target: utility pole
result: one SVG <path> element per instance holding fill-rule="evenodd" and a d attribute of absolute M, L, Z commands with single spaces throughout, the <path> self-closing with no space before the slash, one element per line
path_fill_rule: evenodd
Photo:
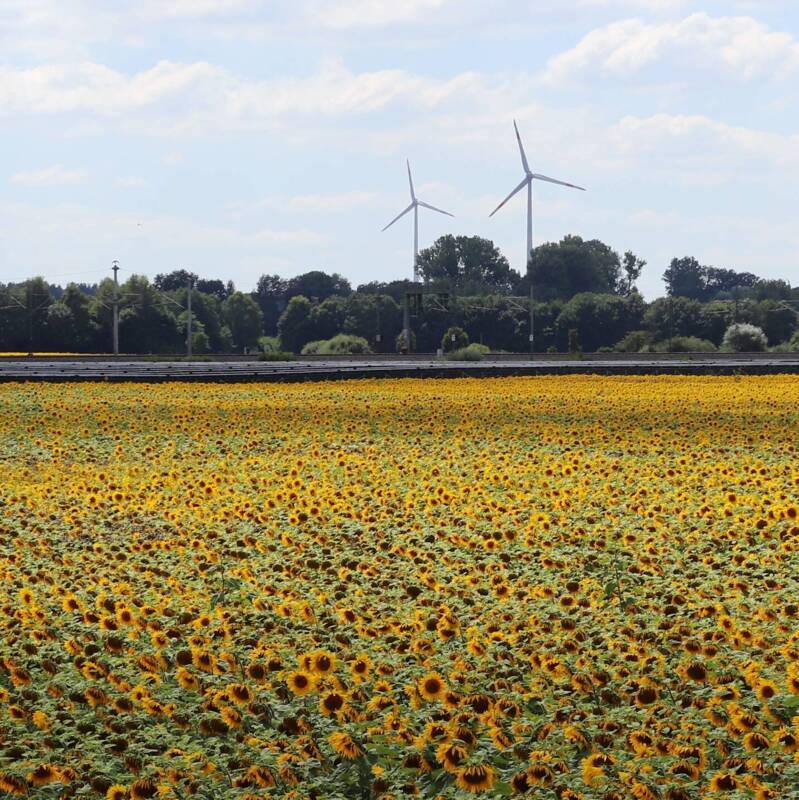
<path fill-rule="evenodd" d="M 529 335 L 531 360 L 534 356 L 535 350 L 534 323 L 534 296 L 532 278 L 532 272 L 530 272 L 530 306 L 529 310 L 530 314 L 530 331 Z"/>
<path fill-rule="evenodd" d="M 119 339 L 118 334 L 119 312 L 118 277 L 118 272 L 119 268 L 118 261 L 114 259 L 112 269 L 114 276 L 113 305 L 113 352 L 114 356 L 119 356 Z"/>
<path fill-rule="evenodd" d="M 191 306 L 192 298 L 192 278 L 189 276 L 187 283 L 187 337 L 186 341 L 187 351 L 187 355 L 190 359 L 192 356 L 192 304 Z"/>
<path fill-rule="evenodd" d="M 405 295 L 405 300 L 403 310 L 403 334 L 405 345 L 405 350 L 406 354 L 410 354 L 411 348 L 410 313 L 409 302 L 410 304 L 410 295 L 406 290 Z"/>

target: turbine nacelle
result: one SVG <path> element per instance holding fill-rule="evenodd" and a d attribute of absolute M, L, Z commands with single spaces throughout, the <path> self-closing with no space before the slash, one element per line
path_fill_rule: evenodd
<path fill-rule="evenodd" d="M 527 186 L 531 186 L 533 181 L 537 180 L 583 191 L 587 191 L 582 187 L 549 177 L 542 174 L 533 173 L 530 167 L 524 148 L 516 121 L 514 119 L 514 127 L 525 177 L 510 193 L 489 216 L 493 217 L 510 199 Z"/>

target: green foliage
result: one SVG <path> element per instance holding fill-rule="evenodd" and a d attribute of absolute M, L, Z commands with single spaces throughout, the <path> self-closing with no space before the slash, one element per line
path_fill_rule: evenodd
<path fill-rule="evenodd" d="M 431 247 L 420 251 L 418 263 L 420 274 L 425 283 L 433 287 L 464 294 L 509 293 L 518 282 L 520 275 L 510 268 L 509 263 L 492 241 L 476 236 L 457 236 L 447 235 L 439 238 Z"/>
<path fill-rule="evenodd" d="M 278 335 L 282 347 L 292 352 L 299 352 L 305 344 L 313 339 L 313 329 L 311 323 L 312 304 L 305 296 L 292 297 L 278 322 Z"/>
<path fill-rule="evenodd" d="M 484 360 L 487 353 L 485 347 L 478 344 L 473 344 L 445 353 L 445 359 L 452 361 L 470 361 L 475 362 Z"/>
<path fill-rule="evenodd" d="M 291 361 L 295 359 L 295 357 L 293 353 L 287 351 L 277 350 L 264 350 L 259 355 L 257 360 L 266 362 L 279 361 Z"/>
<path fill-rule="evenodd" d="M 785 352 L 799 352 L 799 332 L 797 332 L 790 340 L 772 348 L 771 351 L 776 353 Z"/>
<path fill-rule="evenodd" d="M 444 352 L 450 352 L 466 348 L 469 344 L 469 336 L 463 329 L 457 326 L 451 326 L 445 333 L 441 341 L 441 347 Z"/>
<path fill-rule="evenodd" d="M 364 338 L 346 334 L 338 334 L 330 339 L 314 341 L 307 343 L 302 349 L 302 354 L 307 355 L 331 355 L 354 354 L 367 354 L 372 352 L 367 341 Z"/>
<path fill-rule="evenodd" d="M 716 352 L 717 348 L 715 344 L 708 340 L 690 336 L 678 336 L 671 339 L 659 342 L 652 346 L 652 351 L 657 352 L 673 352 L 677 353 L 706 352 Z"/>
<path fill-rule="evenodd" d="M 631 353 L 641 353 L 652 343 L 653 339 L 651 332 L 644 330 L 634 330 L 626 334 L 613 348 L 616 352 Z"/>
<path fill-rule="evenodd" d="M 255 347 L 262 330 L 263 316 L 260 308 L 252 297 L 241 292 L 235 292 L 226 299 L 222 306 L 223 315 L 233 337 L 234 349 L 241 350 L 246 347 Z"/>
<path fill-rule="evenodd" d="M 276 351 L 280 350 L 280 340 L 275 336 L 261 336 L 258 340 L 258 347 L 264 352 Z"/>
<path fill-rule="evenodd" d="M 574 352 L 569 341 L 570 331 L 574 330 L 584 352 L 595 352 L 600 347 L 613 347 L 630 329 L 639 329 L 643 320 L 645 305 L 640 295 L 636 293 L 624 297 L 613 295 L 584 293 L 575 296 L 565 305 L 555 321 L 555 329 L 556 343 L 562 348 Z"/>
<path fill-rule="evenodd" d="M 722 344 L 722 349 L 726 352 L 765 352 L 768 344 L 766 335 L 761 328 L 747 323 L 735 323 L 726 330 Z"/>
<path fill-rule="evenodd" d="M 558 243 L 547 243 L 534 249 L 530 259 L 530 269 L 536 298 L 544 300 L 560 299 L 566 301 L 581 293 L 609 294 L 630 292 L 640 270 L 637 266 L 638 260 L 631 254 L 632 260 L 628 265 L 630 272 L 623 277 L 621 260 L 618 253 L 599 240 L 584 241 L 580 236 L 568 236 Z M 529 292 L 529 278 L 524 278 L 519 287 L 525 293 Z"/>
<path fill-rule="evenodd" d="M 704 301 L 756 287 L 760 279 L 755 274 L 745 272 L 740 273 L 733 270 L 702 265 L 693 257 L 674 258 L 663 276 L 669 296 L 687 297 L 695 300 Z"/>
<path fill-rule="evenodd" d="M 406 341 L 404 330 L 399 332 L 395 339 L 395 351 L 398 353 L 408 353 L 408 344 Z M 417 349 L 417 339 L 415 331 L 411 330 L 409 333 L 410 343 L 410 352 L 415 352 Z"/>

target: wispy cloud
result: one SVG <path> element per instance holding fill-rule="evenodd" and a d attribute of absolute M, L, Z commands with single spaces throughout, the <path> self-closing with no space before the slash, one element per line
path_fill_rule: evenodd
<path fill-rule="evenodd" d="M 19 172 L 11 176 L 10 181 L 15 185 L 30 187 L 42 187 L 58 185 L 77 185 L 85 182 L 88 176 L 85 172 L 66 169 L 58 164 L 40 170 Z"/>
<path fill-rule="evenodd" d="M 442 8 L 449 0 L 325 0 L 317 10 L 315 16 L 323 24 L 332 28 L 376 27 L 416 19 L 420 16 Z"/>
<path fill-rule="evenodd" d="M 551 59 L 542 75 L 547 83 L 555 83 L 597 75 L 612 75 L 624 79 L 633 77 L 644 68 L 664 62 L 678 71 L 682 68 L 708 67 L 742 79 L 785 77 L 799 71 L 799 43 L 792 34 L 771 30 L 766 24 L 751 17 L 713 17 L 705 13 L 696 13 L 682 19 L 652 23 L 637 19 L 618 21 L 591 31 L 575 46 Z"/>

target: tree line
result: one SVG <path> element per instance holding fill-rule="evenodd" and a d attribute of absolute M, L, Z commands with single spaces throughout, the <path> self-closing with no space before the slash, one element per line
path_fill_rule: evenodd
<path fill-rule="evenodd" d="M 620 254 L 601 241 L 568 236 L 559 242 L 540 245 L 531 254 L 527 274 L 518 274 L 492 242 L 481 237 L 443 236 L 419 255 L 420 285 L 409 281 L 371 282 L 353 288 L 345 277 L 316 270 L 289 279 L 263 274 L 252 292 L 238 291 L 231 281 L 203 278 L 183 270 L 157 275 L 153 280 L 133 274 L 116 288 L 110 277 L 96 284 L 52 285 L 39 276 L 20 283 L 0 284 L 0 351 L 102 353 L 110 351 L 115 290 L 119 301 L 120 352 L 164 354 L 181 353 L 186 345 L 188 292 L 191 283 L 193 353 L 232 353 L 266 346 L 298 353 L 343 334 L 374 352 L 394 352 L 399 346 L 407 295 L 414 349 L 433 353 L 449 329 L 462 330 L 467 339 L 497 351 L 519 352 L 529 349 L 531 286 L 537 351 L 717 349 L 730 325 L 743 322 L 763 330 L 765 346 L 799 349 L 799 291 L 783 280 L 764 280 L 751 273 L 703 265 L 692 257 L 674 258 L 663 274 L 667 295 L 647 304 L 635 288 L 645 262 L 631 251 Z"/>

